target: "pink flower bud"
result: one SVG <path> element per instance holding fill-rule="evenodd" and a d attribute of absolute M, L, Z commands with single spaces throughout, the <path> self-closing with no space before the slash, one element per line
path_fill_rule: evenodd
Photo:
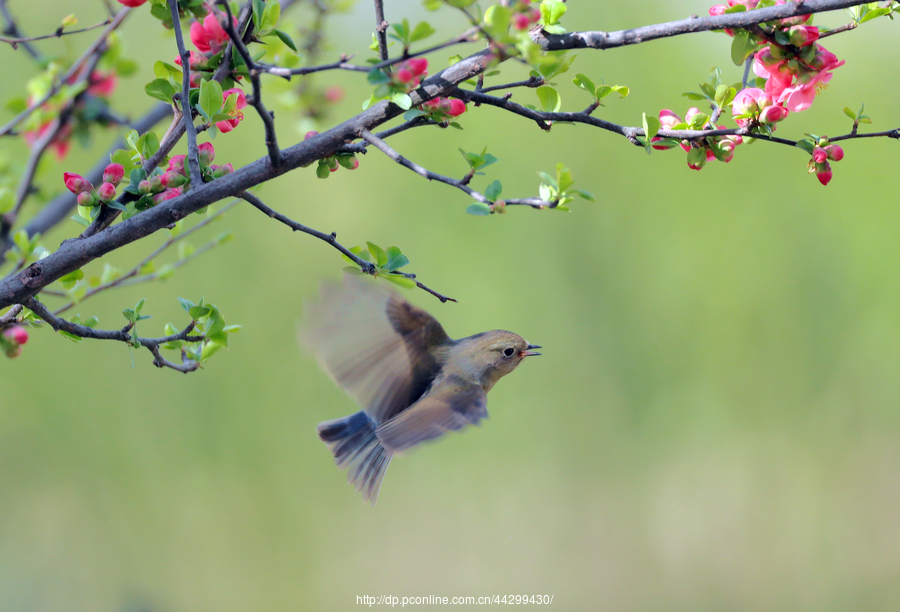
<path fill-rule="evenodd" d="M 828 159 L 832 160 L 837 162 L 842 160 L 844 156 L 844 152 L 842 148 L 838 145 L 829 145 L 824 148 L 825 152 L 826 151 Z"/>
<path fill-rule="evenodd" d="M 116 186 L 109 182 L 104 182 L 98 190 L 98 198 L 101 203 L 107 203 L 111 201 L 115 198 L 116 194 Z"/>
<path fill-rule="evenodd" d="M 186 176 L 185 167 L 186 155 L 177 155 L 170 158 L 169 163 L 167 169 L 169 171 L 178 173 Z"/>
<path fill-rule="evenodd" d="M 513 20 L 513 24 L 515 29 L 521 31 L 525 30 L 529 28 L 531 22 L 528 16 L 522 13 L 519 13 L 514 16 Z"/>
<path fill-rule="evenodd" d="M 723 4 L 713 5 L 709 10 L 709 16 L 719 16 L 725 14 L 725 12 L 729 7 Z"/>
<path fill-rule="evenodd" d="M 150 187 L 152 193 L 156 193 L 160 192 L 165 189 L 165 186 L 163 185 L 161 175 L 156 175 L 149 177 Z"/>
<path fill-rule="evenodd" d="M 428 65 L 428 60 L 424 58 L 413 58 L 406 62 L 408 68 L 414 76 L 420 76 L 426 73 Z"/>
<path fill-rule="evenodd" d="M 198 146 L 199 152 L 198 156 L 200 164 L 203 168 L 209 165 L 215 158 L 215 152 L 212 143 L 208 142 L 204 142 Z"/>
<path fill-rule="evenodd" d="M 149 180 L 143 179 L 145 180 L 140 181 L 138 185 L 138 190 L 141 195 L 145 195 L 150 193 L 151 189 L 151 185 Z"/>
<path fill-rule="evenodd" d="M 66 188 L 72 193 L 77 195 L 84 191 L 89 191 L 94 189 L 91 183 L 78 174 L 64 172 L 64 180 Z"/>
<path fill-rule="evenodd" d="M 809 26 L 795 25 L 788 30 L 788 34 L 791 44 L 797 47 L 804 47 L 813 44 L 819 37 L 819 31 L 817 26 Z"/>
<path fill-rule="evenodd" d="M 213 178 L 219 178 L 233 172 L 233 167 L 231 163 L 228 163 L 220 166 L 216 166 L 213 170 Z"/>
<path fill-rule="evenodd" d="M 690 124 L 695 116 L 696 116 L 702 112 L 696 107 L 693 107 L 688 109 L 685 116 L 685 122 Z"/>
<path fill-rule="evenodd" d="M 182 194 L 182 188 L 170 188 L 157 194 L 153 196 L 153 200 L 155 204 L 159 204 L 165 201 L 178 197 Z"/>
<path fill-rule="evenodd" d="M 124 176 L 124 168 L 121 164 L 115 163 L 111 163 L 105 169 L 103 177 L 104 182 L 111 183 L 116 186 L 120 183 Z"/>
<path fill-rule="evenodd" d="M 820 147 L 816 147 L 811 155 L 816 164 L 822 164 L 826 162 L 828 156 L 826 150 Z"/>
<path fill-rule="evenodd" d="M 828 184 L 832 178 L 832 171 L 830 165 L 826 162 L 825 164 L 821 165 L 821 169 L 818 164 L 816 174 L 818 180 L 823 186 Z"/>
<path fill-rule="evenodd" d="M 134 8 L 138 7 L 144 4 L 148 0 L 118 0 L 119 3 L 127 7 Z"/>
<path fill-rule="evenodd" d="M 96 198 L 89 191 L 83 191 L 77 195 L 77 201 L 78 205 L 85 207 L 92 207 L 98 205 Z"/>
<path fill-rule="evenodd" d="M 450 107 L 448 113 L 451 117 L 456 117 L 467 111 L 465 103 L 461 100 L 457 99 L 450 99 Z"/>
<path fill-rule="evenodd" d="M 394 74 L 395 80 L 400 83 L 406 84 L 413 80 L 414 76 L 410 70 L 406 69 L 398 69 Z"/>
<path fill-rule="evenodd" d="M 309 139 L 319 134 L 319 132 L 317 131 L 310 131 L 305 134 L 304 139 L 304 140 Z"/>
<path fill-rule="evenodd" d="M 330 86 L 325 89 L 324 95 L 326 100 L 331 103 L 337 103 L 341 101 L 344 96 L 344 92 L 342 88 L 338 86 Z"/>
<path fill-rule="evenodd" d="M 763 109 L 760 115 L 760 121 L 765 124 L 770 124 L 779 122 L 788 116 L 789 112 L 786 108 L 780 105 L 775 106 L 770 106 Z"/>
<path fill-rule="evenodd" d="M 166 188 L 179 187 L 188 182 L 188 178 L 179 173 L 170 171 L 161 175 L 161 183 Z"/>
<path fill-rule="evenodd" d="M 29 338 L 28 332 L 23 327 L 16 325 L 17 326 L 10 327 L 3 331 L 4 337 L 11 342 L 18 345 L 23 345 L 27 343 Z"/>

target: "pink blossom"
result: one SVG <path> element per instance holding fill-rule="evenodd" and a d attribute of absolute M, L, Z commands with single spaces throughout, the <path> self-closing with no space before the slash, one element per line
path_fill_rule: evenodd
<path fill-rule="evenodd" d="M 192 70 L 197 69 L 200 65 L 205 63 L 206 59 L 205 57 L 193 51 L 189 51 L 189 68 Z M 174 59 L 174 63 L 179 66 L 183 66 L 181 56 L 178 56 Z"/>
<path fill-rule="evenodd" d="M 225 45 L 228 41 L 228 35 L 218 20 L 217 14 L 211 11 L 204 19 L 203 23 L 196 22 L 192 23 L 190 30 L 190 38 L 199 51 L 206 53 L 218 53 Z M 238 28 L 238 23 L 236 18 L 232 17 L 234 27 Z"/>
<path fill-rule="evenodd" d="M 528 16 L 522 13 L 519 13 L 514 16 L 513 20 L 513 24 L 516 30 L 522 31 L 528 29 L 530 26 L 531 22 Z"/>
<path fill-rule="evenodd" d="M 414 76 L 410 70 L 403 68 L 397 70 L 394 74 L 397 82 L 404 84 L 408 83 L 414 79 Z"/>
<path fill-rule="evenodd" d="M 660 129 L 671 130 L 676 125 L 682 123 L 682 118 L 669 109 L 664 109 L 659 112 Z"/>
<path fill-rule="evenodd" d="M 111 163 L 104 169 L 103 180 L 105 182 L 111 183 L 116 187 L 124 177 L 124 168 L 121 164 L 115 163 Z"/>
<path fill-rule="evenodd" d="M 223 92 L 223 102 L 229 98 L 233 94 L 237 95 L 236 103 L 234 107 L 228 114 L 233 118 L 226 120 L 217 122 L 216 126 L 221 133 L 227 133 L 234 129 L 243 120 L 244 115 L 241 111 L 247 104 L 245 95 L 243 91 L 237 88 L 233 88 Z"/>
<path fill-rule="evenodd" d="M 427 70 L 428 64 L 428 60 L 424 58 L 414 58 L 407 61 L 406 63 L 409 69 L 413 74 L 415 76 L 420 76 L 425 74 Z"/>

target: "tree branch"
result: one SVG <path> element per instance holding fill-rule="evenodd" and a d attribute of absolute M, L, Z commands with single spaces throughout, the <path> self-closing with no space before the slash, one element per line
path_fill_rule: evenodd
<path fill-rule="evenodd" d="M 532 39 L 546 51 L 584 48 L 605 49 L 641 43 L 656 39 L 698 32 L 726 29 L 744 29 L 763 22 L 803 15 L 829 11 L 865 4 L 864 0 L 802 0 L 764 8 L 715 16 L 701 17 L 694 15 L 686 19 L 613 32 L 594 31 L 574 32 L 559 35 L 546 33 L 542 30 L 533 32 Z"/>
<path fill-rule="evenodd" d="M 187 135 L 188 150 L 187 159 L 192 186 L 200 186 L 203 182 L 199 159 L 199 151 L 197 143 L 197 133 L 193 121 L 193 112 L 190 102 L 190 55 L 184 44 L 177 0 L 171 0 L 169 3 L 176 43 L 182 63 L 183 82 L 180 96 L 181 104 L 182 119 Z M 229 62 L 227 58 L 223 57 L 223 62 Z"/>
<path fill-rule="evenodd" d="M 0 41 L 11 45 L 13 49 L 17 49 L 20 44 L 54 38 L 60 38 L 63 36 L 77 34 L 87 32 L 110 24 L 111 18 L 91 26 L 75 30 L 64 30 L 62 26 L 57 29 L 54 33 L 45 35 L 30 37 L 16 37 L 12 38 L 4 37 L 0 37 Z"/>
<path fill-rule="evenodd" d="M 70 334 L 83 338 L 101 340 L 110 340 L 123 342 L 130 345 L 135 341 L 130 332 L 133 326 L 132 322 L 119 330 L 100 330 L 67 321 L 53 314 L 40 302 L 33 297 L 25 300 L 24 305 L 52 327 L 57 332 L 61 330 Z M 160 345 L 176 341 L 197 342 L 205 340 L 205 336 L 195 336 L 189 335 L 194 328 L 196 323 L 192 321 L 182 331 L 168 336 L 156 338 L 136 338 L 137 342 L 142 346 L 149 349 L 155 358 L 153 363 L 158 367 L 168 367 L 184 373 L 195 370 L 200 366 L 198 362 L 188 359 L 182 350 L 182 355 L 184 363 L 180 366 L 163 358 L 159 352 Z"/>
<path fill-rule="evenodd" d="M 375 276 L 379 275 L 378 266 L 361 258 L 336 241 L 336 232 L 326 234 L 297 222 L 281 214 L 267 206 L 256 196 L 248 192 L 243 192 L 240 197 L 271 218 L 273 218 L 286 225 L 295 231 L 300 231 L 320 239 L 329 244 L 358 265 L 363 273 Z M 451 301 L 456 302 L 457 300 L 442 295 L 429 288 L 420 282 L 416 281 L 418 287 L 432 294 L 443 302 Z M 394 271 L 386 273 L 411 279 L 417 279 L 415 274 Z M 381 274 L 386 274 L 382 270 Z"/>
<path fill-rule="evenodd" d="M 383 0 L 374 0 L 374 4 L 376 21 L 376 34 L 378 42 L 379 51 L 379 55 L 382 61 L 388 60 L 388 56 L 386 31 L 389 26 L 384 17 Z"/>
<path fill-rule="evenodd" d="M 249 51 L 241 38 L 234 28 L 231 9 L 227 0 L 218 0 L 219 4 L 223 5 L 227 14 L 226 22 L 221 24 L 238 51 L 248 68 L 250 78 L 253 89 L 252 97 L 250 103 L 257 111 L 264 125 L 265 137 L 265 142 L 271 162 L 276 167 L 281 164 L 281 152 L 278 145 L 276 132 L 272 113 L 267 110 L 262 100 L 260 70 L 254 61 Z"/>

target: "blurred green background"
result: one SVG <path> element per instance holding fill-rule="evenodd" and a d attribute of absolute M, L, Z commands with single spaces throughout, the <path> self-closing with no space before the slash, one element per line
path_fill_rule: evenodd
<path fill-rule="evenodd" d="M 546 348 L 491 392 L 487 424 L 394 459 L 374 508 L 355 495 L 315 434 L 315 424 L 358 410 L 296 343 L 303 300 L 316 296 L 322 279 L 338 277 L 344 264 L 334 250 L 240 205 L 194 241 L 197 245 L 229 228 L 236 238 L 160 283 L 107 292 L 75 309 L 110 329 L 124 324 L 120 311 L 146 296 L 144 334 L 159 335 L 165 322 L 186 323 L 175 297 L 207 298 L 244 329 L 200 372 L 186 376 L 152 367 L 149 354 L 112 343 L 72 343 L 47 330 L 35 331 L 21 358 L 0 363 L 0 609 L 48 611 L 349 610 L 361 595 L 427 596 L 554 595 L 552 610 L 896 610 L 900 605 L 900 282 L 900 217 L 896 193 L 897 142 L 881 139 L 850 141 L 827 189 L 805 173 L 806 154 L 784 146 L 742 145 L 729 165 L 713 162 L 700 172 L 690 171 L 680 150 L 647 154 L 619 137 L 584 126 L 559 125 L 548 133 L 494 108 L 469 109 L 459 131 L 414 130 L 390 139 L 394 149 L 439 173 L 461 177 L 467 169 L 456 147 L 478 152 L 486 145 L 501 161 L 472 183 L 476 190 L 499 178 L 508 197 L 535 196 L 541 172 L 563 161 L 598 202 L 575 201 L 572 213 L 519 209 L 487 218 L 465 215 L 468 198 L 454 189 L 425 181 L 374 151 L 363 158 L 359 170 L 316 181 L 312 166 L 266 184 L 259 195 L 275 209 L 351 244 L 400 245 L 423 282 L 460 301 L 444 305 L 420 290 L 403 294 L 436 315 L 453 337 L 504 327 Z M 572 72 L 559 78 L 565 109 L 583 109 L 590 100 L 570 83 L 575 72 L 632 88 L 625 100 L 611 99 L 596 115 L 631 126 L 663 107 L 682 114 L 690 104 L 682 95 L 719 65 L 730 83 L 741 79 L 723 34 L 700 34 L 602 52 L 580 51 Z M 810 110 L 788 119 L 777 131 L 786 137 L 850 131 L 842 109 L 864 103 L 877 131 L 896 127 L 900 111 L 895 79 L 900 54 L 895 23 L 879 19 L 825 44 L 846 62 Z M 615 30 L 706 13 L 706 2 L 570 3 L 567 28 Z M 142 92 L 155 60 L 175 57 L 174 40 L 149 19 L 145 5 L 124 25 L 128 56 L 148 59 L 113 95 L 114 106 L 137 116 L 153 103 Z M 102 19 L 101 2 L 12 1 L 10 7 L 28 34 L 51 32 L 69 11 L 85 26 Z M 331 46 L 323 62 L 345 52 L 366 57 L 373 19 L 369 2 L 330 20 Z M 260 121 L 250 109 L 241 128 L 216 140 L 217 163 L 243 164 L 265 155 Z M 347 94 L 320 130 L 355 114 L 370 90 L 360 74 L 325 74 L 315 82 L 341 84 Z M 51 193 L 60 189 L 59 172 L 87 170 L 115 134 L 101 131 L 89 151 L 76 147 L 64 164 L 48 163 L 41 178 Z M 439 29 L 435 42 L 466 27 L 453 11 L 429 14 L 413 1 L 385 3 L 389 20 L 429 18 Z M 17 95 L 34 70 L 23 52 L 3 47 L 2 100 Z M 156 235 L 107 259 L 126 270 L 165 239 Z M 309 126 L 282 110 L 276 117 L 282 144 L 295 143 Z M 76 57 L 92 37 L 88 34 L 40 44 L 46 52 Z M 68 221 L 44 239 L 49 249 L 79 230 Z M 524 79 L 525 70 L 508 62 L 493 83 Z M 21 159 L 25 146 L 4 138 L 3 154 Z M 837 12 L 816 21 L 833 27 L 848 20 Z M 522 90 L 512 99 L 536 104 L 534 92 Z M 446 52 L 431 57 L 432 73 L 446 62 Z"/>

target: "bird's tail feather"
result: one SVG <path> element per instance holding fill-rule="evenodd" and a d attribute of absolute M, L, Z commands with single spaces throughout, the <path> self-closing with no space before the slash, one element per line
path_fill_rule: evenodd
<path fill-rule="evenodd" d="M 336 464 L 341 468 L 348 467 L 348 481 L 354 485 L 357 492 L 361 492 L 364 499 L 375 505 L 381 482 L 393 455 L 383 447 L 375 432 L 375 424 L 363 411 L 350 416 L 321 423 L 317 428 L 319 437 L 329 448 L 335 457 Z"/>

